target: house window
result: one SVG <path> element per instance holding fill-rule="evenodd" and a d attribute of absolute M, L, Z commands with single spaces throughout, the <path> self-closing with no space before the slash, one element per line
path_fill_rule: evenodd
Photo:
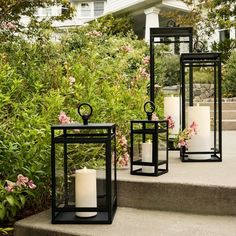
<path fill-rule="evenodd" d="M 94 17 L 97 17 L 102 15 L 104 11 L 104 2 L 94 2 Z"/>
<path fill-rule="evenodd" d="M 94 18 L 101 16 L 104 12 L 104 8 L 105 4 L 104 1 L 97 1 L 93 2 L 83 2 L 79 4 L 78 9 L 79 17 L 86 18 L 91 18 L 96 17 Z"/>
<path fill-rule="evenodd" d="M 92 3 L 81 3 L 81 9 L 80 13 L 81 17 L 92 17 Z"/>
<path fill-rule="evenodd" d="M 226 39 L 230 39 L 230 31 L 225 29 L 221 30 L 219 32 L 219 39 L 220 41 L 224 41 Z"/>
<path fill-rule="evenodd" d="M 52 16 L 52 8 L 48 7 L 46 8 L 42 8 L 41 14 L 43 15 L 41 16 Z"/>

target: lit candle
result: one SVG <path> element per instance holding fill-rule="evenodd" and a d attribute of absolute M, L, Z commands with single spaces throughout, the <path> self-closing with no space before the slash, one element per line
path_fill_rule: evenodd
<path fill-rule="evenodd" d="M 192 123 L 194 120 L 197 125 L 197 134 L 192 137 L 188 142 L 188 150 L 191 152 L 198 152 L 211 151 L 211 145 L 210 124 L 210 107 L 208 106 L 199 106 L 199 104 L 196 105 L 198 106 L 192 106 L 188 107 L 188 120 L 187 118 L 188 124 L 188 128 Z M 210 154 L 196 154 L 188 156 L 192 159 L 208 159 L 210 158 Z"/>
<path fill-rule="evenodd" d="M 153 146 L 150 140 L 147 141 L 149 142 L 143 143 L 142 144 L 142 162 L 152 162 L 152 148 Z M 154 173 L 154 167 L 148 166 L 142 166 L 142 172 L 147 173 Z"/>
<path fill-rule="evenodd" d="M 97 207 L 97 197 L 96 176 L 96 170 L 92 169 L 87 169 L 86 167 L 82 168 L 84 169 L 76 170 L 75 177 L 75 203 L 76 207 Z M 75 212 L 76 216 L 83 217 L 91 217 L 97 215 L 97 212 Z"/>
<path fill-rule="evenodd" d="M 168 116 L 172 116 L 171 117 L 175 123 L 174 123 L 175 125 L 173 129 L 170 129 L 170 133 L 173 134 L 177 134 L 179 133 L 180 125 L 180 98 L 176 96 L 174 97 L 173 95 L 169 97 L 164 97 L 164 115 L 166 119 Z"/>

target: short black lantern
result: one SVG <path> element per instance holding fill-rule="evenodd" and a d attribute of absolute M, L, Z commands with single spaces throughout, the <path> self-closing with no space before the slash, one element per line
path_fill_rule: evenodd
<path fill-rule="evenodd" d="M 156 176 L 164 174 L 168 172 L 168 145 L 167 147 L 168 139 L 168 120 L 152 120 L 152 115 L 155 109 L 155 106 L 153 102 L 150 101 L 145 103 L 144 110 L 147 115 L 148 120 L 135 120 L 131 121 L 131 148 L 130 152 L 131 162 L 131 174 L 134 175 L 152 176 Z"/>
<path fill-rule="evenodd" d="M 92 108 L 88 103 L 84 103 L 79 106 L 78 111 L 83 119 L 83 124 L 74 122 L 72 123 L 55 125 L 51 127 L 51 159 L 52 181 L 52 224 L 110 224 L 113 220 L 117 205 L 116 159 L 116 125 L 112 123 L 87 123 L 92 113 Z M 89 112 L 84 110 L 90 110 Z"/>
<path fill-rule="evenodd" d="M 190 53 L 182 54 L 180 59 L 181 69 L 181 80 L 182 86 L 181 90 L 182 96 L 182 136 L 178 139 L 181 150 L 180 155 L 183 162 L 191 161 L 192 162 L 197 162 L 201 161 L 205 162 L 222 161 L 222 117 L 221 70 L 221 53 L 204 53 L 198 52 L 196 53 Z M 205 83 L 202 78 L 204 73 L 208 76 L 208 83 Z"/>

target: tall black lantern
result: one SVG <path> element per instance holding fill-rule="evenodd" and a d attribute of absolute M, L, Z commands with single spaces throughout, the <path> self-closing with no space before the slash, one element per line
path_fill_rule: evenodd
<path fill-rule="evenodd" d="M 214 161 L 222 161 L 222 116 L 221 71 L 221 53 L 187 53 L 181 55 L 180 61 L 181 65 L 181 80 L 182 86 L 181 90 L 182 94 L 182 133 L 179 139 L 179 146 L 181 146 L 181 159 L 183 162 L 190 161 L 203 161 L 207 162 Z M 205 75 L 208 75 L 208 83 L 201 78 Z"/>
<path fill-rule="evenodd" d="M 168 27 L 151 28 L 150 31 L 150 100 L 154 102 L 160 101 L 158 97 L 159 94 L 162 94 L 164 98 L 163 100 L 164 114 L 165 118 L 171 117 L 174 122 L 174 127 L 169 130 L 169 150 L 174 151 L 179 149 L 174 146 L 174 141 L 181 128 L 180 119 L 181 100 L 180 97 L 180 78 L 179 67 L 175 68 L 175 62 L 179 64 L 179 57 L 180 53 L 184 52 L 188 53 L 192 52 L 193 46 L 193 27 L 176 27 L 174 21 L 170 20 L 167 25 Z M 167 63 L 171 68 L 168 73 L 164 74 L 159 64 L 162 61 Z M 162 51 L 158 50 L 160 45 L 169 47 L 169 51 Z"/>
<path fill-rule="evenodd" d="M 130 152 L 131 162 L 131 174 L 133 175 L 156 176 L 164 174 L 168 172 L 168 145 L 167 147 L 168 139 L 168 121 L 166 120 L 158 121 L 160 120 L 152 120 L 152 115 L 155 109 L 155 106 L 153 102 L 148 102 L 144 104 L 144 109 L 147 114 L 148 120 L 135 120 L 131 121 L 131 148 Z"/>
<path fill-rule="evenodd" d="M 84 103 L 79 106 L 78 111 L 84 120 L 83 124 L 78 123 L 60 124 L 51 127 L 51 159 L 52 181 L 52 223 L 57 224 L 107 224 L 111 224 L 117 207 L 116 159 L 116 125 L 111 123 L 87 123 L 92 111 L 92 107 L 88 104 Z M 91 109 L 84 114 L 81 114 L 84 109 Z"/>

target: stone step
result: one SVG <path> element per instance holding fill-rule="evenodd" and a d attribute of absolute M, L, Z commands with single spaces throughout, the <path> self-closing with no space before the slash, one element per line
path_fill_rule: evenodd
<path fill-rule="evenodd" d="M 222 119 L 225 120 L 236 120 L 236 110 L 223 110 L 222 113 Z"/>
<path fill-rule="evenodd" d="M 207 162 L 181 163 L 178 151 L 169 152 L 169 172 L 163 175 L 157 177 L 153 177 L 130 175 L 129 170 L 119 170 L 117 174 L 118 182 L 118 210 L 112 225 L 52 225 L 49 211 L 44 212 L 17 222 L 15 226 L 15 236 L 74 236 L 79 235 L 108 236 L 125 236 L 166 235 L 170 236 L 175 235 L 192 236 L 197 235 L 232 236 L 236 236 L 236 173 L 235 169 L 236 163 L 236 156 L 235 143 L 236 131 L 224 131 L 222 139 L 223 141 L 223 162 Z"/>
<path fill-rule="evenodd" d="M 223 110 L 222 113 L 222 119 L 225 120 L 236 120 L 236 110 Z M 211 116 L 212 119 L 214 114 L 212 110 L 210 114 Z"/>
<path fill-rule="evenodd" d="M 236 119 L 232 119 L 234 120 L 222 120 L 222 129 L 225 130 L 236 130 Z"/>
<path fill-rule="evenodd" d="M 206 235 L 213 236 L 236 236 L 236 217 L 228 216 L 219 216 L 199 215 L 171 212 L 144 210 L 128 208 L 118 208 L 114 219 L 112 225 L 52 225 L 50 222 L 50 210 L 46 211 L 17 222 L 15 225 L 15 236 L 158 236 L 202 236 Z"/>
<path fill-rule="evenodd" d="M 236 102 L 222 102 L 222 110 L 236 110 Z M 214 106 L 214 103 L 212 102 L 199 102 L 199 105 L 202 106 L 210 106 L 211 108 L 212 110 Z"/>

